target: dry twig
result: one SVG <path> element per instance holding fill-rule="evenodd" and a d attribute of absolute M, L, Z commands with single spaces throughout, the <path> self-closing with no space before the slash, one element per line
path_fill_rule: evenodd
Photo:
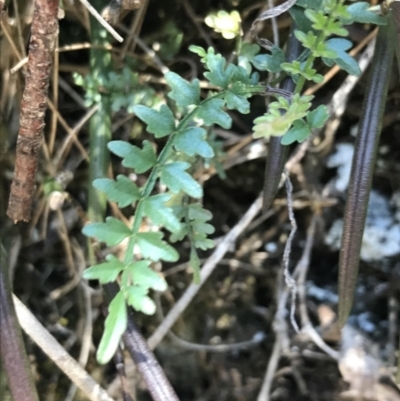
<path fill-rule="evenodd" d="M 107 395 L 106 391 L 100 387 L 86 371 L 81 367 L 77 361 L 73 359 L 57 341 L 41 324 L 35 317 L 17 297 L 13 296 L 13 299 L 18 319 L 22 328 L 32 339 L 53 361 L 86 395 L 92 401 L 113 401 L 113 399 Z"/>
<path fill-rule="evenodd" d="M 52 64 L 52 54 L 55 48 L 55 42 L 58 32 L 58 0 L 36 0 L 35 3 L 32 23 L 28 66 L 21 108 L 20 129 L 18 137 L 14 176 L 12 184 L 7 214 L 14 222 L 22 221 L 29 221 L 31 217 L 31 208 L 32 200 L 35 189 L 35 180 L 38 161 L 38 155 L 42 142 L 42 132 L 44 125 L 44 118 L 47 106 L 46 102 L 48 93 L 49 77 Z"/>

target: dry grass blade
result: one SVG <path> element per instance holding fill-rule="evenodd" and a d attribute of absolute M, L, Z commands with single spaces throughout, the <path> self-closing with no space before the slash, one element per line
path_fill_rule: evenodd
<path fill-rule="evenodd" d="M 251 28 L 251 32 L 252 36 L 256 39 L 259 45 L 263 47 L 268 49 L 272 47 L 272 43 L 265 39 L 259 38 L 256 33 L 256 26 L 258 22 L 261 22 L 278 16 L 289 10 L 296 2 L 296 0 L 289 0 L 279 5 L 268 10 L 263 12 L 260 16 L 255 19 L 253 23 Z"/>
<path fill-rule="evenodd" d="M 114 401 L 108 395 L 104 389 L 99 386 L 93 379 L 67 352 L 57 341 L 41 324 L 17 297 L 13 296 L 13 299 L 19 321 L 22 328 L 32 339 L 54 362 L 85 394 L 90 401 Z"/>
<path fill-rule="evenodd" d="M 111 0 L 109 4 L 104 8 L 101 14 L 105 21 L 112 25 L 116 25 L 120 19 L 124 17 L 126 13 L 137 8 L 141 7 L 143 0 Z"/>

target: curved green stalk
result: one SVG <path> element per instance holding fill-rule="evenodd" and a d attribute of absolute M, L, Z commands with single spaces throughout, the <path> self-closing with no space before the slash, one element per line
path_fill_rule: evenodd
<path fill-rule="evenodd" d="M 111 138 L 111 103 L 107 94 L 101 94 L 101 99 L 99 103 L 99 109 L 95 115 L 90 119 L 90 160 L 89 171 L 88 214 L 90 221 L 102 221 L 104 218 L 107 200 L 104 194 L 97 190 L 92 186 L 92 182 L 98 178 L 103 178 L 108 176 L 109 161 L 109 153 L 107 145 Z M 110 52 L 94 47 L 90 50 L 90 59 L 91 75 L 96 82 L 106 81 L 111 70 L 111 56 Z M 106 30 L 101 26 L 97 20 L 91 17 L 91 41 L 93 45 L 104 45 L 109 44 Z M 106 5 L 107 1 L 99 0 L 95 0 L 90 3 L 97 9 L 101 9 Z"/>
<path fill-rule="evenodd" d="M 396 53 L 397 62 L 399 73 L 400 78 L 400 0 L 395 0 L 390 4 L 389 9 L 388 18 L 389 16 L 389 22 L 392 32 L 392 41 L 396 41 L 395 49 Z"/>
<path fill-rule="evenodd" d="M 380 135 L 394 51 L 394 45 L 389 25 L 380 26 L 363 106 L 362 114 L 355 146 L 351 175 L 344 217 L 344 225 L 342 237 L 339 265 L 339 322 L 343 327 L 349 315 L 352 306 L 357 278 L 360 252 L 368 204 L 369 194 L 372 181 L 374 164 Z"/>
<path fill-rule="evenodd" d="M 263 192 L 263 213 L 265 213 L 269 208 L 277 192 L 283 170 L 288 156 L 289 147 L 281 144 L 282 137 L 270 137 L 268 148 L 268 153 L 265 170 Z M 291 62 L 297 58 L 301 50 L 301 45 L 294 35 L 294 31 L 296 28 L 294 23 L 289 37 L 286 58 L 287 62 Z M 280 86 L 280 88 L 292 93 L 296 85 L 291 78 L 287 77 Z"/>

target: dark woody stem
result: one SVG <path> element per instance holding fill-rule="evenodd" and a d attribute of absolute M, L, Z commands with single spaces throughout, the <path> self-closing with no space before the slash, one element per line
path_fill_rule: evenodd
<path fill-rule="evenodd" d="M 15 223 L 19 221 L 29 221 L 31 216 L 31 207 L 35 189 L 36 172 L 38 164 L 39 152 L 42 142 L 42 134 L 47 106 L 49 79 L 55 42 L 58 32 L 58 0 L 35 0 L 34 5 L 34 10 L 31 29 L 31 35 L 29 47 L 28 64 L 21 106 L 20 127 L 17 141 L 15 167 L 8 207 L 7 214 Z"/>
<path fill-rule="evenodd" d="M 20 327 L 16 315 L 12 298 L 11 284 L 10 284 L 7 265 L 5 256 L 0 243 L 0 346 L 0 351 L 1 361 L 8 380 L 8 384 L 12 397 L 14 401 L 39 401 L 27 357 Z"/>
<path fill-rule="evenodd" d="M 351 174 L 344 217 L 344 223 L 339 264 L 339 322 L 342 327 L 346 323 L 352 306 L 357 278 L 360 252 L 366 216 L 375 160 L 381 129 L 394 51 L 394 41 L 391 35 L 390 24 L 380 27 L 377 39 L 364 101 L 358 133 L 355 145 Z"/>
<path fill-rule="evenodd" d="M 289 147 L 281 144 L 281 137 L 277 137 L 271 136 L 268 147 L 268 153 L 265 171 L 263 191 L 263 214 L 269 209 L 278 189 L 285 163 L 288 157 Z M 295 26 L 293 26 L 288 41 L 287 55 L 286 57 L 288 62 L 295 60 L 299 56 L 301 49 L 301 43 L 295 38 L 294 33 Z M 291 78 L 287 77 L 280 86 L 280 89 L 292 93 L 295 87 L 295 85 Z"/>
<path fill-rule="evenodd" d="M 134 320 L 132 311 L 128 308 L 128 326 L 123 338 L 125 346 L 137 366 L 145 381 L 148 389 L 154 401 L 180 401 L 167 378 L 162 368 L 155 357 L 153 352 L 149 348 L 147 342 L 140 332 Z M 109 299 L 112 300 L 118 291 L 118 286 L 115 284 L 106 284 L 105 287 L 106 293 Z"/>

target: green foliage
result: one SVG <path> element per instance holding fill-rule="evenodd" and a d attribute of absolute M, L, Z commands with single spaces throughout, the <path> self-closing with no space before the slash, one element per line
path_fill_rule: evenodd
<path fill-rule="evenodd" d="M 107 262 L 92 266 L 84 271 L 83 277 L 88 280 L 99 280 L 100 284 L 105 284 L 116 281 L 119 275 L 124 269 L 124 264 L 118 260 L 115 256 L 109 254 L 106 258 Z"/>
<path fill-rule="evenodd" d="M 152 146 L 149 141 L 143 141 L 143 147 L 142 149 L 123 141 L 113 141 L 108 144 L 109 150 L 116 155 L 123 158 L 122 165 L 126 167 L 134 169 L 135 172 L 139 174 L 146 172 L 154 166 L 157 160 L 156 155 Z"/>
<path fill-rule="evenodd" d="M 107 96 L 111 102 L 111 110 L 117 112 L 122 108 L 126 108 L 128 112 L 132 112 L 132 106 L 136 104 L 144 104 L 150 106 L 156 106 L 156 101 L 155 92 L 150 87 L 139 82 L 139 75 L 128 68 L 124 68 L 120 73 L 113 71 L 100 75 L 89 74 L 85 76 L 75 73 L 74 75 L 75 85 L 82 86 L 85 90 L 85 104 L 87 107 L 100 102 L 103 96 Z"/>
<path fill-rule="evenodd" d="M 177 151 L 181 151 L 189 156 L 199 155 L 205 158 L 211 158 L 214 156 L 214 152 L 212 148 L 206 139 L 206 133 L 205 129 L 198 127 L 189 127 L 184 129 L 176 135 L 174 142 L 174 146 Z M 216 101 L 219 99 L 215 99 Z"/>
<path fill-rule="evenodd" d="M 132 182 L 129 178 L 123 175 L 118 175 L 116 181 L 109 179 L 97 179 L 93 182 L 93 186 L 97 189 L 105 193 L 110 201 L 118 202 L 118 207 L 123 208 L 130 205 L 136 201 L 140 198 L 140 192 L 136 184 Z"/>
<path fill-rule="evenodd" d="M 201 119 L 204 125 L 209 126 L 215 124 L 219 125 L 223 128 L 227 129 L 231 128 L 232 120 L 228 113 L 223 110 L 224 104 L 224 100 L 215 98 L 209 99 L 209 101 L 199 105 L 196 115 L 198 119 Z"/>
<path fill-rule="evenodd" d="M 347 7 L 347 11 L 350 15 L 342 20 L 344 24 L 350 24 L 355 22 L 364 23 L 370 23 L 378 25 L 386 25 L 386 19 L 382 16 L 378 15 L 373 12 L 369 10 L 370 4 L 367 2 L 356 2 Z"/>
<path fill-rule="evenodd" d="M 298 119 L 292 123 L 293 125 L 286 134 L 282 137 L 281 142 L 284 145 L 289 145 L 297 141 L 300 143 L 307 139 L 311 133 L 313 129 L 322 128 L 329 116 L 326 106 L 322 105 L 307 114 L 306 121 L 303 119 Z"/>
<path fill-rule="evenodd" d="M 320 84 L 323 80 L 323 76 L 317 72 L 314 66 L 316 58 L 321 58 L 325 64 L 331 67 L 335 64 L 350 74 L 359 76 L 361 72 L 356 60 L 346 52 L 352 45 L 350 41 L 340 37 L 348 34 L 343 24 L 355 21 L 366 22 L 382 23 L 382 19 L 367 9 L 366 3 L 355 3 L 349 6 L 344 5 L 344 0 L 299 0 L 291 10 L 291 14 L 299 28 L 293 33 L 305 49 L 300 59 L 289 62 L 281 62 L 280 68 L 292 77 L 296 84 L 295 92 L 290 102 L 282 97 L 270 104 L 267 113 L 254 121 L 254 137 L 282 136 L 282 144 L 288 145 L 294 142 L 301 142 L 308 138 L 313 129 L 322 127 L 327 118 L 326 109 L 321 107 L 313 112 L 311 108 L 311 98 L 306 99 L 300 95 L 307 80 Z M 244 52 L 245 57 L 242 61 L 246 68 L 251 61 L 257 56 L 256 47 L 247 47 Z"/>
<path fill-rule="evenodd" d="M 169 187 L 172 192 L 179 193 L 181 190 L 194 198 L 201 198 L 203 194 L 202 188 L 191 176 L 191 175 L 185 171 L 190 167 L 190 164 L 186 162 L 173 162 L 165 165 L 161 170 L 160 179 L 162 183 Z"/>
<path fill-rule="evenodd" d="M 190 83 L 182 78 L 178 74 L 171 72 L 164 74 L 168 84 L 172 89 L 169 93 L 168 96 L 175 101 L 178 106 L 184 107 L 192 105 L 197 105 L 200 101 L 200 87 L 199 82 L 196 78 L 192 83 Z"/>
<path fill-rule="evenodd" d="M 85 226 L 82 231 L 87 236 L 96 238 L 100 241 L 105 242 L 107 246 L 114 246 L 119 244 L 126 238 L 132 235 L 132 231 L 121 221 L 113 217 L 107 217 L 105 223 L 91 223 Z"/>
<path fill-rule="evenodd" d="M 327 48 L 332 50 L 336 53 L 336 57 L 326 58 L 326 56 L 322 56 L 324 61 L 327 66 L 332 66 L 336 63 L 340 67 L 347 72 L 352 75 L 358 76 L 361 75 L 361 71 L 356 60 L 347 53 L 345 52 L 353 45 L 349 40 L 341 38 L 333 38 L 327 40 L 326 44 Z"/>
<path fill-rule="evenodd" d="M 140 119 L 147 124 L 147 132 L 155 134 L 155 138 L 160 138 L 168 135 L 174 130 L 175 126 L 174 117 L 172 112 L 167 105 L 161 105 L 160 111 L 157 111 L 148 107 L 139 105 L 133 107 L 133 111 L 137 116 Z"/>
<path fill-rule="evenodd" d="M 140 227 L 145 217 L 155 226 L 171 231 L 171 241 L 183 240 L 186 236 L 190 242 L 190 265 L 193 270 L 195 283 L 200 281 L 200 264 L 196 249 L 207 250 L 215 245 L 208 237 L 215 230 L 208 222 L 212 216 L 198 203 L 191 203 L 189 198 L 200 199 L 203 195 L 202 187 L 191 175 L 192 164 L 198 157 L 209 160 L 215 156 L 214 148 L 207 138 L 207 130 L 200 125 L 209 126 L 217 124 L 224 128 L 230 128 L 232 121 L 226 109 L 248 113 L 250 109 L 249 97 L 255 92 L 263 92 L 265 87 L 258 85 L 258 75 L 243 67 L 229 63 L 212 49 L 205 50 L 194 46 L 192 50 L 201 55 L 206 70 L 205 75 L 212 85 L 219 87 L 220 91 L 201 101 L 199 80 L 187 81 L 175 73 L 169 71 L 165 76 L 170 89 L 168 95 L 183 116 L 179 122 L 170 107 L 162 103 L 158 109 L 142 105 L 128 105 L 129 109 L 145 124 L 145 130 L 156 138 L 166 137 L 167 141 L 161 152 L 157 155 L 152 144 L 145 139 L 140 147 L 121 141 L 112 141 L 107 145 L 110 151 L 121 158 L 123 166 L 132 169 L 135 174 L 150 172 L 146 182 L 141 189 L 126 176 L 120 175 L 114 180 L 106 178 L 96 180 L 93 185 L 105 194 L 110 201 L 117 202 L 120 208 L 136 204 L 136 209 L 133 226 L 129 228 L 121 221 L 113 217 L 108 217 L 105 222 L 87 224 L 82 231 L 85 235 L 93 237 L 109 246 L 115 246 L 127 239 L 127 248 L 124 260 L 120 261 L 114 257 L 108 257 L 106 262 L 90 267 L 85 274 L 86 279 L 96 279 L 103 283 L 118 280 L 120 284 L 120 291 L 110 307 L 103 338 L 99 350 L 98 359 L 104 363 L 111 356 L 123 331 L 127 304 L 139 311 L 150 314 L 154 312 L 155 306 L 149 297 L 149 289 L 161 291 L 166 288 L 165 281 L 150 268 L 151 263 L 160 261 L 173 262 L 178 260 L 179 254 L 164 238 L 164 233 L 157 231 L 140 232 Z M 157 182 L 165 186 L 168 192 L 160 194 L 154 193 Z M 133 256 L 135 245 L 138 252 Z"/>
<path fill-rule="evenodd" d="M 179 255 L 177 251 L 171 246 L 166 242 L 162 240 L 163 234 L 159 232 L 144 232 L 136 234 L 136 241 L 144 258 L 147 258 L 153 261 L 157 261 L 162 260 L 170 262 L 175 262 L 179 259 Z"/>
<path fill-rule="evenodd" d="M 161 99 L 149 102 L 144 93 L 136 97 L 127 92 L 113 100 L 114 111 L 124 107 L 144 123 L 145 130 L 156 139 L 164 138 L 159 153 L 150 141 L 144 140 L 140 147 L 123 141 L 112 141 L 107 145 L 110 151 L 122 159 L 122 165 L 137 174 L 147 174 L 145 184 L 140 188 L 128 177 L 120 175 L 114 180 L 107 178 L 95 180 L 93 185 L 121 208 L 136 205 L 132 228 L 114 217 L 107 217 L 105 222 L 90 223 L 84 227 L 83 233 L 113 247 L 125 240 L 127 245 L 123 261 L 108 255 L 106 262 L 95 265 L 86 270 L 84 278 L 96 279 L 103 283 L 118 281 L 121 289 L 111 303 L 97 357 L 103 364 L 110 359 L 126 327 L 126 306 L 132 306 L 135 310 L 150 314 L 154 313 L 155 306 L 149 295 L 150 290 L 162 291 L 166 289 L 166 281 L 150 267 L 153 262 L 175 262 L 180 258 L 177 250 L 169 244 L 161 229 L 169 231 L 169 242 L 175 242 L 187 239 L 190 244 L 189 262 L 195 283 L 200 283 L 200 259 L 196 250 L 208 250 L 215 245 L 209 237 L 215 230 L 209 222 L 213 216 L 197 201 L 203 197 L 203 188 L 192 176 L 194 166 L 200 161 L 206 164 L 213 162 L 218 169 L 217 155 L 221 153 L 216 143 L 210 139 L 213 124 L 229 130 L 233 121 L 227 110 L 238 111 L 243 114 L 250 113 L 250 97 L 268 92 L 268 85 L 262 84 L 258 71 L 279 74 L 279 80 L 289 73 L 297 84 L 293 94 L 275 91 L 277 99 L 270 103 L 266 114 L 254 119 L 254 138 L 281 136 L 283 145 L 304 141 L 314 129 L 322 128 L 328 117 L 327 108 L 323 105 L 312 110 L 312 97 L 301 94 L 306 81 L 321 82 L 324 77 L 316 72 L 315 59 L 320 58 L 329 66 L 336 64 L 351 74 L 360 74 L 356 61 L 345 52 L 352 46 L 348 40 L 337 36 L 347 36 L 344 22 L 361 20 L 370 22 L 379 21 L 362 5 L 344 6 L 343 1 L 329 0 L 299 0 L 291 12 L 300 28 L 294 33 L 305 49 L 299 59 L 289 63 L 285 62 L 284 51 L 272 44 L 266 54 L 258 45 L 238 42 L 237 64 L 230 63 L 212 48 L 204 49 L 198 46 L 190 46 L 190 50 L 198 55 L 205 69 L 204 76 L 213 88 L 205 99 L 201 97 L 200 82 L 197 78 L 189 82 L 172 71 L 164 75 L 170 89 L 167 102 Z M 113 96 L 125 91 L 126 86 L 139 85 L 135 75 L 123 70 L 121 75 L 111 74 L 99 83 L 93 79 L 75 78 L 88 89 L 101 86 Z M 237 37 L 240 31 L 240 19 L 234 14 L 221 13 L 209 18 L 209 25 L 226 36 Z M 233 18 L 236 22 L 226 30 L 222 22 Z M 156 228 L 143 231 L 144 222 L 153 224 Z M 165 193 L 156 193 L 160 187 Z M 93 89 L 92 103 L 96 95 Z"/>
<path fill-rule="evenodd" d="M 127 312 L 125 298 L 123 293 L 121 290 L 113 299 L 110 303 L 109 308 L 109 313 L 106 319 L 104 332 L 97 351 L 97 360 L 103 364 L 108 362 L 114 355 L 118 347 L 121 338 L 127 327 Z"/>
<path fill-rule="evenodd" d="M 152 223 L 159 226 L 162 226 L 169 230 L 172 233 L 181 231 L 182 226 L 179 220 L 175 214 L 172 208 L 167 206 L 167 202 L 171 199 L 171 195 L 167 194 L 157 194 L 144 199 L 143 204 L 143 214 L 151 219 Z"/>
<path fill-rule="evenodd" d="M 253 128 L 255 138 L 275 136 L 282 136 L 287 133 L 291 125 L 296 121 L 301 119 L 306 116 L 311 106 L 311 102 L 312 96 L 301 96 L 296 93 L 290 101 L 284 97 L 280 97 L 274 102 L 270 103 L 268 113 L 254 120 L 255 125 Z"/>

